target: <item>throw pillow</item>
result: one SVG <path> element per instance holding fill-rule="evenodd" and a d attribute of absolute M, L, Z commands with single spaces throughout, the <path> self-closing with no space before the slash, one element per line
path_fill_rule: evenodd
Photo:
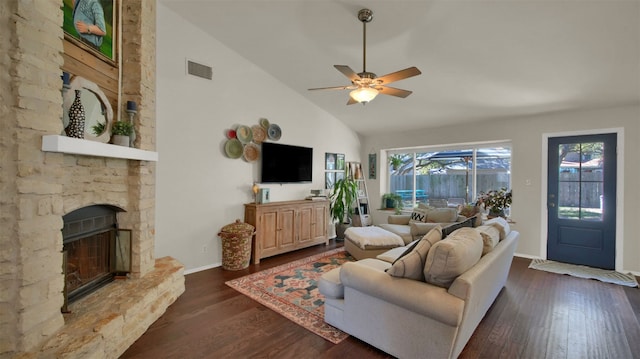
<path fill-rule="evenodd" d="M 471 217 L 475 215 L 480 212 L 480 208 L 478 206 L 470 205 L 465 205 L 460 207 L 459 214 L 464 216 L 467 217 Z"/>
<path fill-rule="evenodd" d="M 446 227 L 445 226 L 442 230 L 442 238 L 444 239 L 450 234 L 456 230 L 460 228 L 467 227 L 474 227 L 474 223 L 476 219 L 475 217 L 471 217 L 461 222 L 455 223 Z"/>
<path fill-rule="evenodd" d="M 409 223 L 419 222 L 422 223 L 426 222 L 427 218 L 427 214 L 424 210 L 417 208 L 415 208 L 412 213 L 410 218 Z"/>
<path fill-rule="evenodd" d="M 483 241 L 483 247 L 482 254 L 483 256 L 493 250 L 494 247 L 496 246 L 500 239 L 500 233 L 496 226 L 488 225 L 483 225 L 476 228 L 482 237 Z"/>
<path fill-rule="evenodd" d="M 507 219 L 505 219 L 501 217 L 496 217 L 491 219 L 484 222 L 484 225 L 491 225 L 496 227 L 500 232 L 500 240 L 504 239 L 509 235 L 510 231 L 510 226 L 506 220 Z"/>
<path fill-rule="evenodd" d="M 457 218 L 457 212 L 456 208 L 436 208 L 427 212 L 427 217 L 426 222 L 435 223 L 451 223 L 456 222 Z"/>
<path fill-rule="evenodd" d="M 475 265 L 481 257 L 482 253 L 483 243 L 482 238 L 478 231 L 472 228 L 460 228 L 454 232 L 447 238 L 436 243 L 428 253 L 424 269 L 424 273 L 425 281 L 440 287 L 449 288 L 450 286 L 457 277 Z"/>
<path fill-rule="evenodd" d="M 399 257 L 392 265 L 392 266 L 386 269 L 387 273 L 392 276 L 424 281 L 424 266 L 427 254 L 434 244 L 441 240 L 442 236 L 440 225 L 430 231 L 419 241 L 417 241 L 415 246 L 409 251 Z"/>

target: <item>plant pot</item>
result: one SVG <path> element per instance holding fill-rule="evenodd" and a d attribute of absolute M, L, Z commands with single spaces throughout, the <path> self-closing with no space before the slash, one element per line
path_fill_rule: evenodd
<path fill-rule="evenodd" d="M 336 229 L 336 238 L 339 239 L 344 239 L 344 234 L 346 230 L 347 229 L 352 226 L 351 223 L 336 223 L 335 227 Z"/>
<path fill-rule="evenodd" d="M 130 138 L 129 136 L 119 135 L 113 135 L 112 138 L 112 144 L 117 145 L 128 147 L 129 147 Z"/>
<path fill-rule="evenodd" d="M 396 200 L 389 198 L 387 199 L 386 200 L 386 208 L 391 209 L 396 208 Z"/>
<path fill-rule="evenodd" d="M 506 218 L 506 216 L 504 212 L 504 210 L 495 210 L 491 209 L 488 214 L 488 218 L 490 218 L 501 217 Z"/>

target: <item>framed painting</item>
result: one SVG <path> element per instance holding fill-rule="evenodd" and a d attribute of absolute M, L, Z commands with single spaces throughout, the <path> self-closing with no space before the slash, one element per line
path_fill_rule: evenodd
<path fill-rule="evenodd" d="M 328 170 L 335 170 L 336 168 L 336 154 L 334 153 L 325 153 L 325 169 Z"/>
<path fill-rule="evenodd" d="M 116 65 L 117 35 L 118 24 L 117 19 L 118 0 L 62 0 L 64 20 L 63 27 L 65 39 L 88 51 L 113 65 Z"/>
<path fill-rule="evenodd" d="M 345 169 L 345 155 L 343 154 L 336 154 L 336 170 L 339 170 L 344 171 Z"/>
<path fill-rule="evenodd" d="M 374 154 L 369 154 L 368 163 L 369 161 L 369 174 L 368 178 L 371 179 L 376 179 L 377 169 L 377 156 L 374 152 Z"/>

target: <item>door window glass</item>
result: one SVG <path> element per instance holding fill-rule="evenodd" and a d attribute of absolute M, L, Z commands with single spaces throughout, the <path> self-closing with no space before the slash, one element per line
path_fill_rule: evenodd
<path fill-rule="evenodd" d="M 558 149 L 559 168 L 558 199 L 558 217 L 565 219 L 588 220 L 602 220 L 603 212 L 603 196 L 604 182 L 603 178 L 604 148 L 604 142 L 590 142 L 588 143 L 561 144 Z"/>

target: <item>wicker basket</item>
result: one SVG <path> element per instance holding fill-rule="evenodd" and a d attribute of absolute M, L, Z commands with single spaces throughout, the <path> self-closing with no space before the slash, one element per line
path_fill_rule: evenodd
<path fill-rule="evenodd" d="M 222 267 L 226 270 L 241 270 L 247 268 L 249 265 L 251 254 L 251 243 L 254 232 L 254 227 L 246 223 L 242 223 L 239 219 L 234 222 L 223 227 L 218 234 L 222 240 Z"/>

